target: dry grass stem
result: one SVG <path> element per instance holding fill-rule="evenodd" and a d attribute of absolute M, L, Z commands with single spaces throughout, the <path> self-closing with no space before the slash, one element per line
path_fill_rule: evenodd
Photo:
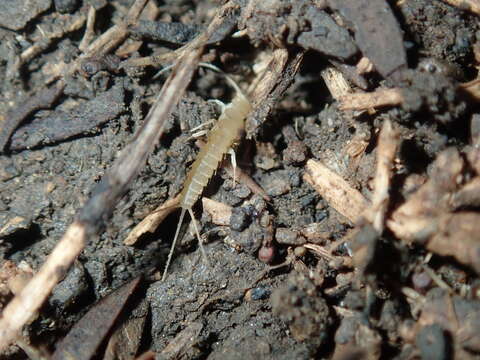
<path fill-rule="evenodd" d="M 85 225 L 77 221 L 70 225 L 65 234 L 49 256 L 44 264 L 39 271 L 23 289 L 5 308 L 0 319 L 0 350 L 4 349 L 13 341 L 19 333 L 22 327 L 30 321 L 36 314 L 40 307 L 56 285 L 63 277 L 67 270 L 84 247 L 86 242 L 86 230 Z"/>

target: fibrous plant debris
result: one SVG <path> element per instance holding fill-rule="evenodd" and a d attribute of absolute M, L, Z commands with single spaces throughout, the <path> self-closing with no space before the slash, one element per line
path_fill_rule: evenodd
<path fill-rule="evenodd" d="M 365 359 L 476 358 L 480 353 L 478 342 L 480 197 L 480 120 L 479 110 L 480 31 L 477 1 L 350 1 L 230 0 L 220 4 L 146 0 L 32 0 L 28 8 L 13 0 L 0 3 L 0 71 L 3 75 L 0 97 L 0 358 L 104 358 L 211 358 Z M 193 226 L 182 228 L 167 280 L 160 281 L 179 214 L 175 209 L 187 175 L 215 121 L 235 96 L 221 75 L 198 68 L 203 61 L 221 68 L 248 95 L 252 108 L 235 146 L 237 169 L 230 165 L 229 156 L 219 165 L 193 210 L 210 265 L 202 261 Z"/>

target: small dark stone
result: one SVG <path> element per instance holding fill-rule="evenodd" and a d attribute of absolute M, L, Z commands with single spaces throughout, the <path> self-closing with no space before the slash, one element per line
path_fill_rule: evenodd
<path fill-rule="evenodd" d="M 237 208 L 233 208 L 232 213 L 230 219 L 230 226 L 232 230 L 238 231 L 240 232 L 244 230 L 251 222 L 250 215 L 248 214 L 246 209 L 241 207 L 235 207 Z"/>
<path fill-rule="evenodd" d="M 79 2 L 78 0 L 54 0 L 55 7 L 57 11 L 63 14 L 68 13 L 72 13 L 77 9 Z"/>
<path fill-rule="evenodd" d="M 270 296 L 271 292 L 263 287 L 258 287 L 251 290 L 251 299 L 254 300 L 262 300 L 267 298 Z"/>
<path fill-rule="evenodd" d="M 307 148 L 305 144 L 301 141 L 293 141 L 289 143 L 287 148 L 283 152 L 283 158 L 286 164 L 300 164 L 305 162 L 307 153 Z"/>

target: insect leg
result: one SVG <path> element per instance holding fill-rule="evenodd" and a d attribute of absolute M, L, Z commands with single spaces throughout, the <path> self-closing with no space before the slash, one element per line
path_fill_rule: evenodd
<path fill-rule="evenodd" d="M 206 129 L 200 130 L 201 129 L 208 126 L 212 125 L 214 122 L 213 118 L 191 129 L 190 131 L 192 134 L 191 138 L 198 138 L 207 134 L 209 132 Z"/>
<path fill-rule="evenodd" d="M 237 167 L 236 156 L 235 152 L 233 148 L 231 148 L 228 150 L 228 154 L 229 154 L 231 158 L 231 162 L 233 170 L 233 185 L 235 188 L 236 182 L 236 169 Z"/>
<path fill-rule="evenodd" d="M 216 105 L 220 108 L 221 113 L 223 113 L 224 112 L 227 105 L 221 101 L 217 99 L 210 99 L 206 101 L 209 102 L 210 102 Z"/>

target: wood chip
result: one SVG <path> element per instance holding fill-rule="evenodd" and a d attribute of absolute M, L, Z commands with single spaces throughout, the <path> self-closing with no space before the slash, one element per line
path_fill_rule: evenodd
<path fill-rule="evenodd" d="M 379 138 L 377 150 L 377 163 L 376 174 L 374 180 L 374 192 L 372 198 L 372 204 L 370 210 L 369 216 L 375 230 L 381 233 L 383 232 L 386 210 L 387 212 L 390 196 L 389 190 L 391 183 L 392 171 L 394 160 L 399 144 L 399 134 L 394 128 L 390 120 L 386 120 L 383 125 Z"/>
<path fill-rule="evenodd" d="M 232 207 L 228 205 L 215 201 L 205 197 L 202 197 L 202 202 L 203 208 L 211 217 L 214 224 L 221 226 L 230 226 L 230 219 L 232 212 Z"/>
<path fill-rule="evenodd" d="M 458 9 L 466 10 L 470 11 L 478 15 L 480 15 L 480 1 L 478 0 L 442 0 L 445 2 L 451 5 L 460 8 Z"/>
<path fill-rule="evenodd" d="M 126 245 L 131 246 L 135 244 L 140 237 L 146 233 L 153 233 L 168 215 L 178 208 L 180 197 L 178 194 L 175 198 L 167 200 L 165 203 L 156 208 L 153 212 L 148 215 L 138 224 L 132 229 L 123 243 Z"/>
<path fill-rule="evenodd" d="M 409 197 L 407 201 L 395 210 L 390 218 L 387 222 L 387 225 L 396 236 L 409 244 L 413 241 L 423 241 L 431 236 L 437 230 L 437 218 L 440 214 L 450 211 L 452 194 L 458 190 L 458 179 L 463 170 L 465 165 L 464 161 L 456 149 L 450 148 L 439 154 L 435 161 L 431 176 L 428 181 Z"/>
<path fill-rule="evenodd" d="M 324 81 L 332 96 L 335 100 L 339 100 L 345 95 L 352 92 L 350 85 L 343 75 L 340 71 L 333 67 L 328 67 L 321 71 L 321 75 Z"/>
<path fill-rule="evenodd" d="M 321 162 L 313 160 L 308 160 L 306 166 L 306 172 L 303 177 L 305 181 L 312 185 L 315 189 L 334 209 L 347 218 L 351 223 L 356 223 L 363 214 L 368 204 L 368 202 L 359 191 L 353 188 L 345 180 L 328 168 Z"/>
<path fill-rule="evenodd" d="M 368 93 L 357 93 L 347 94 L 341 97 L 339 108 L 342 110 L 367 110 L 373 108 L 377 108 L 389 106 L 395 106 L 400 105 L 404 102 L 404 98 L 400 89 L 396 88 L 390 89 L 381 89 Z"/>

